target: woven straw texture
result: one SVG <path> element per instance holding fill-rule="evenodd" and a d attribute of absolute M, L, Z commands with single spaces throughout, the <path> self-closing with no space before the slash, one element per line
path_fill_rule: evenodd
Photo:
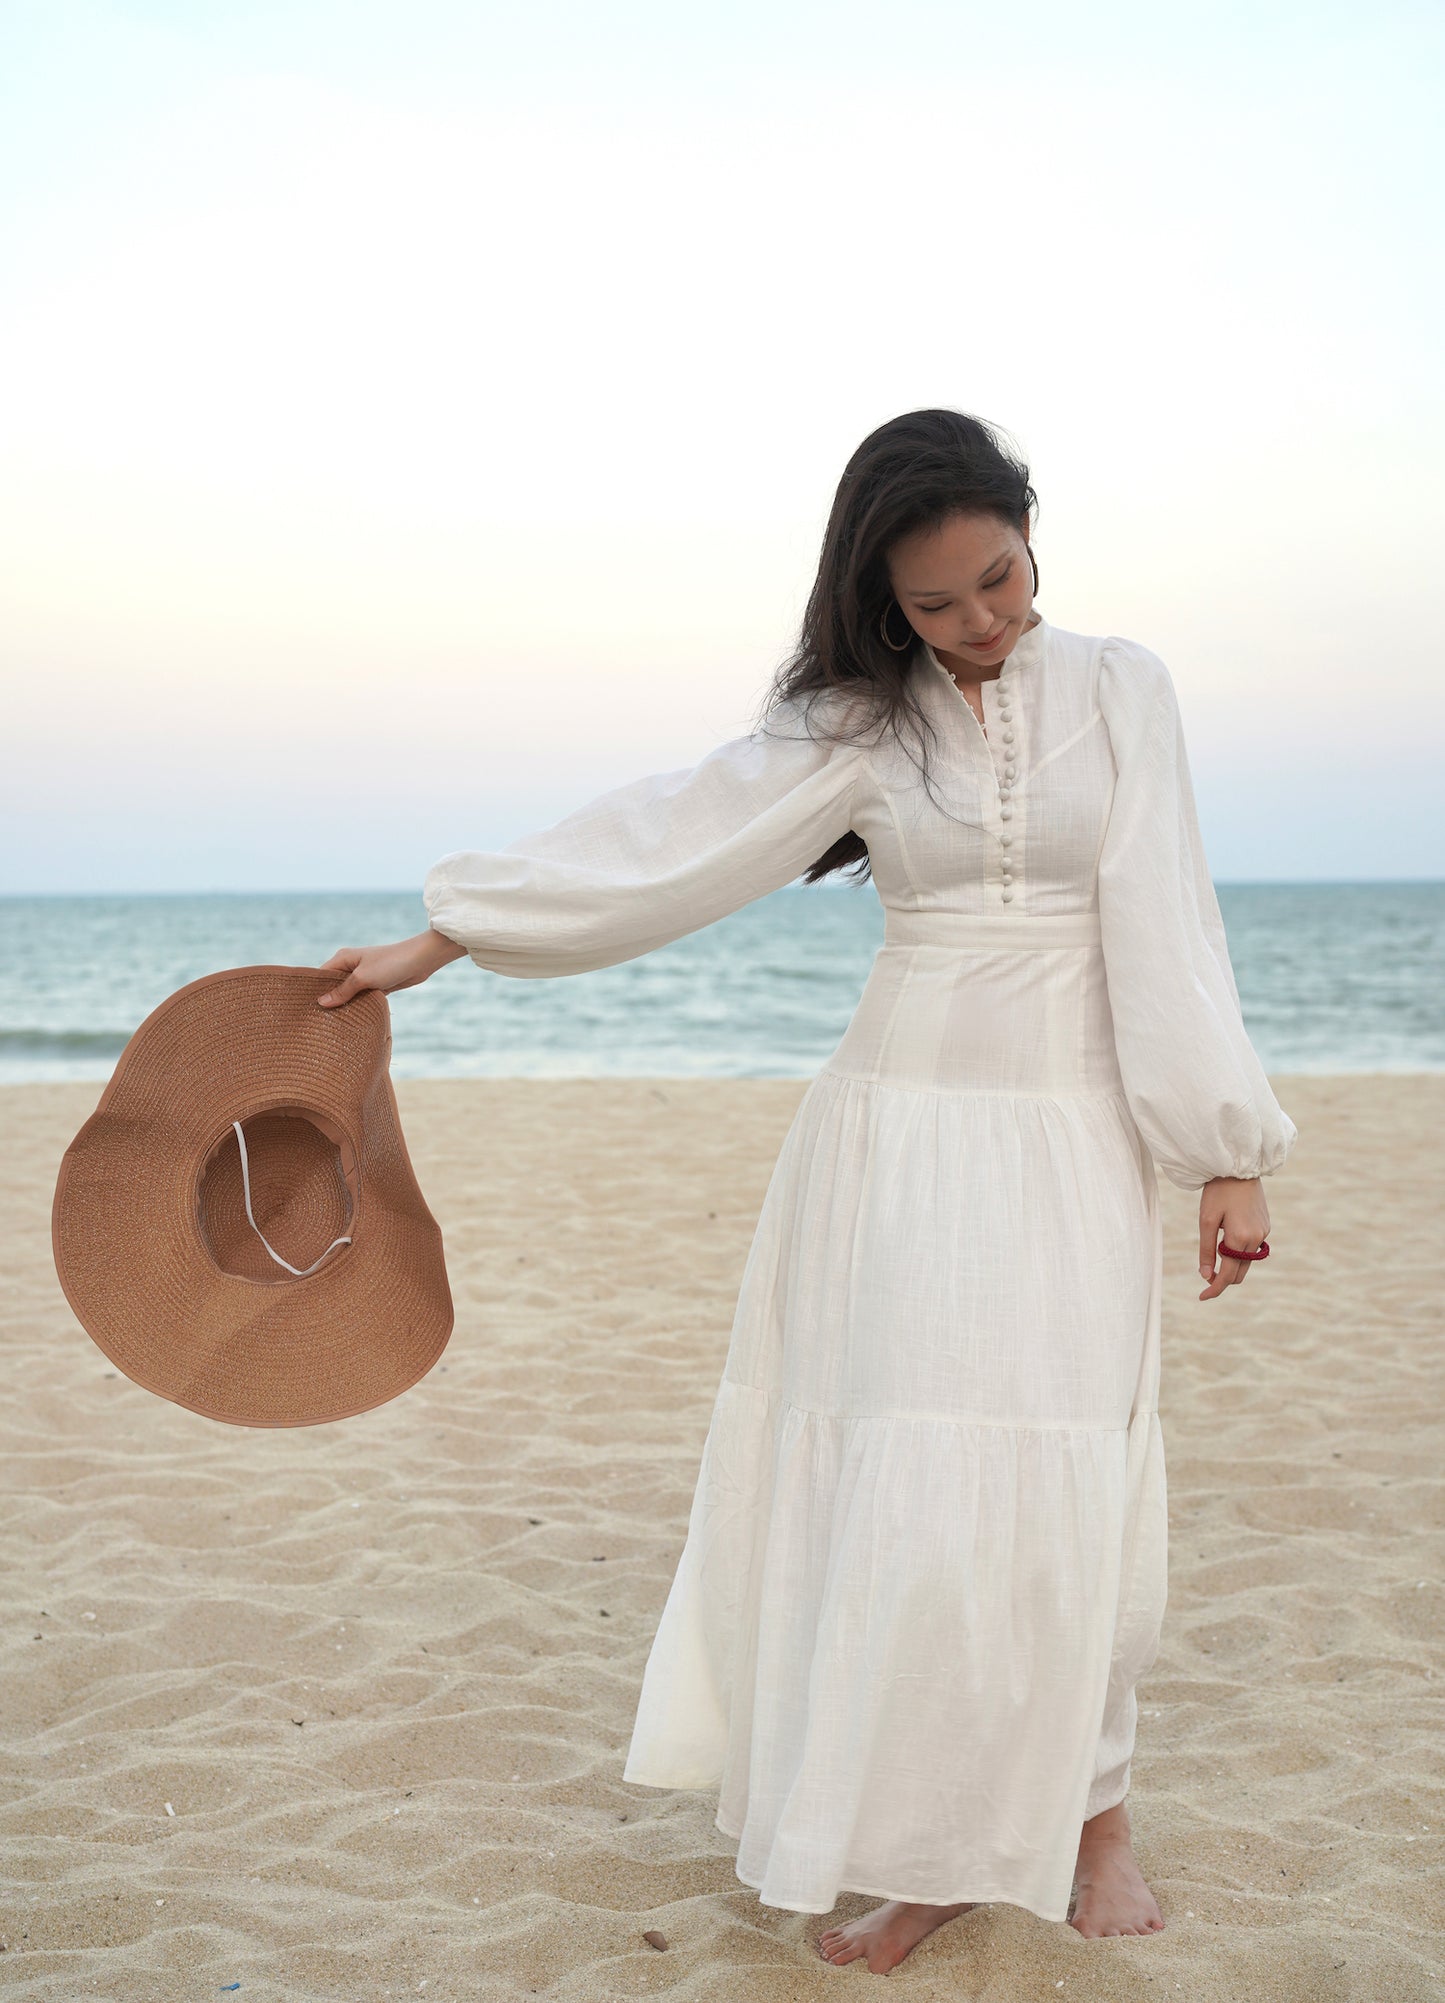
<path fill-rule="evenodd" d="M 270 1427 L 323 1423 L 366 1411 L 406 1390 L 429 1370 L 446 1346 L 454 1318 L 440 1232 L 415 1181 L 389 1076 L 390 1026 L 386 996 L 370 991 L 334 1011 L 316 1005 L 336 977 L 316 969 L 261 966 L 226 970 L 186 985 L 155 1009 L 128 1042 L 94 1112 L 64 1154 L 55 1192 L 51 1232 L 57 1273 L 73 1310 L 98 1347 L 135 1383 L 193 1411 L 234 1424 Z M 339 1235 L 351 1235 L 308 1277 L 296 1278 L 275 1263 L 245 1216 L 236 1119 L 246 1131 L 255 1224 L 283 1259 L 304 1269 Z"/>

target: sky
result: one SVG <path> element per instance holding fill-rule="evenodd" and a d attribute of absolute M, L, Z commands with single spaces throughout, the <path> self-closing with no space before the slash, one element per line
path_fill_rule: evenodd
<path fill-rule="evenodd" d="M 774 669 L 792 648 L 839 472 L 861 438 L 893 414 L 939 403 L 987 417 L 1025 456 L 1038 494 L 1039 608 L 1056 627 L 1139 639 L 1166 660 L 1180 696 L 1209 862 L 1219 882 L 1445 876 L 1445 667 L 1440 640 L 1442 12 L 1422 5 L 991 5 L 592 0 L 90 4 L 0 0 L 0 892 L 410 887 L 443 852 L 497 846 L 642 773 L 684 768 L 748 727 Z"/>

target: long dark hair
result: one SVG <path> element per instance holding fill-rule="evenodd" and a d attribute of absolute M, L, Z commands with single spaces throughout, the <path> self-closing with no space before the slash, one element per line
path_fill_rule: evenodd
<path fill-rule="evenodd" d="M 922 409 L 893 418 L 869 434 L 852 454 L 838 483 L 796 649 L 777 669 L 763 702 L 765 717 L 778 704 L 801 698 L 810 720 L 815 698 L 829 692 L 864 698 L 844 705 L 857 728 L 831 734 L 851 737 L 864 728 L 891 730 L 901 739 L 909 722 L 926 741 L 933 734 L 912 687 L 913 646 L 898 652 L 885 643 L 879 625 L 886 611 L 895 637 L 906 622 L 892 595 L 886 560 L 893 545 L 914 531 L 936 528 L 955 515 L 992 513 L 1020 531 L 1038 505 L 1027 467 L 986 421 L 951 408 Z M 855 868 L 854 882 L 866 881 L 872 867 L 864 839 L 850 829 L 803 873 L 808 884 L 836 871 Z"/>

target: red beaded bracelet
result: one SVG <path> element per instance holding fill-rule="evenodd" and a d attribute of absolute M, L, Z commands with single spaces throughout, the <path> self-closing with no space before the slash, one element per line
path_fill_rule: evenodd
<path fill-rule="evenodd" d="M 1237 1251 L 1225 1245 L 1220 1245 L 1218 1249 L 1220 1256 L 1249 1261 L 1268 1257 L 1270 1248 L 1267 1241 L 1262 1241 L 1258 1251 Z"/>

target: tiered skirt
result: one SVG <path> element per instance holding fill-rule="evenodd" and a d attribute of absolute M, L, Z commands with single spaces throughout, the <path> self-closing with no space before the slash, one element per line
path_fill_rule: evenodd
<path fill-rule="evenodd" d="M 646 1667 L 623 1778 L 654 1787 L 718 1789 L 716 1827 L 737 1843 L 736 1874 L 770 1906 L 826 1913 L 845 1891 L 934 1903 L 1007 1901 L 1064 1920 L 1082 1822 L 1126 1795 L 1136 1722 L 1134 1684 L 1156 1654 L 1166 1592 L 1167 1507 L 1158 1395 L 1161 1239 L 1156 1176 L 1121 1090 L 1096 915 L 991 916 L 894 911 L 847 1032 L 802 1097 L 774 1167 L 746 1264 L 680 1558 Z"/>

